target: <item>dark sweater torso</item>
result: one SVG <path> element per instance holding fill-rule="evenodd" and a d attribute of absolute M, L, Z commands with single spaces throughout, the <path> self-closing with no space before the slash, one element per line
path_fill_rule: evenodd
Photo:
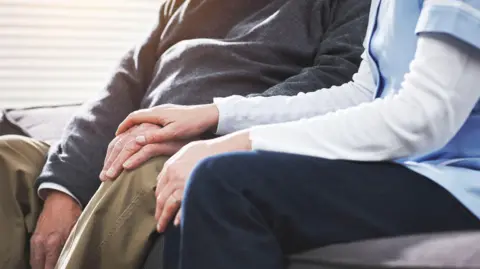
<path fill-rule="evenodd" d="M 244 9 L 240 12 L 233 1 L 223 10 L 216 10 L 224 16 L 206 16 L 197 8 L 197 14 L 186 13 L 182 22 L 167 30 L 165 36 L 173 45 L 167 49 L 159 48 L 162 55 L 157 63 L 153 80 L 142 103 L 143 107 L 165 103 L 189 104 L 208 103 L 212 101 L 212 96 L 228 96 L 234 94 L 244 95 L 261 92 L 300 72 L 302 68 L 313 66 L 316 52 L 322 38 L 330 16 L 327 1 L 295 0 L 278 0 L 274 1 L 258 0 L 246 0 Z M 215 5 L 213 0 L 207 3 L 216 6 L 228 1 L 220 0 Z M 245 16 L 229 16 L 229 14 L 241 14 Z M 215 38 L 200 38 L 210 36 Z"/>
<path fill-rule="evenodd" d="M 77 197 L 83 205 L 87 203 L 100 184 L 98 177 L 104 161 L 107 146 L 113 138 L 117 126 L 128 114 L 139 109 L 169 103 L 190 105 L 212 102 L 212 98 L 233 95 L 292 95 L 341 84 L 349 80 L 358 67 L 362 50 L 361 46 L 368 18 L 369 0 L 363 0 L 193 0 L 184 2 L 171 0 L 162 5 L 159 23 L 147 40 L 127 55 L 105 89 L 82 107 L 67 127 L 60 142 L 52 146 L 45 166 L 37 182 L 37 187 L 43 182 L 52 182 L 62 185 Z"/>

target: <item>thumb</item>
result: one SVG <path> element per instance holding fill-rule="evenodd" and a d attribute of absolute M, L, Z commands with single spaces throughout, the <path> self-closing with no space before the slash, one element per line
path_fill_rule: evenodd
<path fill-rule="evenodd" d="M 142 123 L 149 123 L 157 125 L 162 125 L 161 118 L 158 114 L 153 111 L 155 110 L 147 109 L 146 110 L 142 110 L 136 111 L 127 116 L 119 126 L 116 132 L 116 136 L 128 130 L 132 127 L 136 125 L 138 125 Z"/>

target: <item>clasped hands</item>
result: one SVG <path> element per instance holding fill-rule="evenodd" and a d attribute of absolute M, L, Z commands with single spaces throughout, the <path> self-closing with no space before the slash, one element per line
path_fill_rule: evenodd
<path fill-rule="evenodd" d="M 168 156 L 174 154 L 165 164 L 157 178 L 156 197 L 156 208 L 155 217 L 157 221 L 157 232 L 163 232 L 171 220 L 175 217 L 174 224 L 179 226 L 181 219 L 181 205 L 186 182 L 196 164 L 203 159 L 210 156 L 227 152 L 240 151 L 246 151 L 252 149 L 248 133 L 245 131 L 210 140 L 196 141 L 201 134 L 216 127 L 218 123 L 219 113 L 217 107 L 213 104 L 207 105 L 189 106 L 165 105 L 133 112 L 120 124 L 116 133 L 116 138 L 110 143 L 100 177 L 101 181 L 114 180 L 124 169 L 129 170 L 136 168 L 149 159 L 156 156 Z"/>

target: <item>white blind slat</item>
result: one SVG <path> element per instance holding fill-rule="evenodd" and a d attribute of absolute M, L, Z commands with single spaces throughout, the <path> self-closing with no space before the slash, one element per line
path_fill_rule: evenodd
<path fill-rule="evenodd" d="M 0 108 L 47 105 L 80 102 L 94 95 L 96 91 L 104 87 L 113 69 L 128 49 L 146 35 L 153 25 L 158 15 L 158 8 L 162 0 L 0 0 Z"/>

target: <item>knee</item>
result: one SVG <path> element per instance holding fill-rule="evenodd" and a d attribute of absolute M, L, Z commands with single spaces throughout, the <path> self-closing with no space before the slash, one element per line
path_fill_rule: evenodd
<path fill-rule="evenodd" d="M 217 163 L 218 157 L 211 157 L 203 160 L 199 162 L 193 170 L 187 182 L 184 194 L 184 201 L 186 205 L 190 203 L 194 204 L 198 204 L 199 200 L 205 200 L 202 198 L 215 198 L 214 193 L 218 191 L 219 184 L 218 175 L 214 174 L 214 170 L 213 166 L 219 166 L 215 164 Z"/>
<path fill-rule="evenodd" d="M 29 163 L 43 163 L 45 158 L 46 153 L 48 150 L 48 146 L 43 143 L 27 137 L 16 135 L 5 135 L 0 137 L 0 158 L 5 161 L 10 162 L 19 161 Z"/>
<path fill-rule="evenodd" d="M 0 184 L 3 184 L 0 188 L 6 188 L 6 185 L 13 184 L 16 186 L 28 186 L 25 188 L 29 188 L 31 182 L 38 176 L 45 161 L 45 156 L 48 148 L 45 145 L 43 149 L 41 143 L 29 138 L 19 136 L 10 135 L 6 136 L 0 136 Z"/>
<path fill-rule="evenodd" d="M 190 204 L 197 206 L 201 204 L 204 206 L 209 206 L 204 203 L 212 204 L 221 203 L 225 196 L 242 190 L 248 183 L 248 179 L 241 180 L 242 176 L 238 168 L 241 162 L 240 163 L 239 157 L 234 154 L 227 154 L 225 155 L 220 155 L 207 158 L 199 162 L 192 172 L 190 177 L 187 182 L 184 194 L 184 202 L 187 206 Z"/>
<path fill-rule="evenodd" d="M 29 144 L 33 139 L 27 137 L 16 135 L 2 135 L 4 136 L 0 136 L 0 150 L 2 150 L 2 152 L 8 148 L 10 148 L 17 149 Z"/>
<path fill-rule="evenodd" d="M 111 185 L 108 189 L 112 192 L 116 192 L 119 190 L 124 190 L 130 192 L 136 193 L 141 192 L 147 192 L 154 191 L 156 184 L 156 179 L 162 168 L 164 164 L 168 159 L 167 157 L 161 156 L 152 159 L 146 162 L 138 168 L 131 170 L 126 170 L 121 173 L 118 178 L 111 182 L 105 182 Z"/>

